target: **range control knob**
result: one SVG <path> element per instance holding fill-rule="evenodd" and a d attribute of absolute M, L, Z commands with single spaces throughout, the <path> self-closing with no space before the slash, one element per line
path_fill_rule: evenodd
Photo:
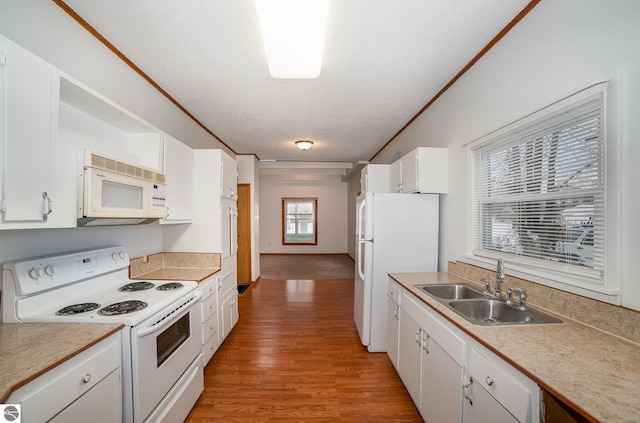
<path fill-rule="evenodd" d="M 119 258 L 123 260 L 124 260 L 126 256 L 125 255 L 124 251 L 120 251 L 118 254 Z"/>
<path fill-rule="evenodd" d="M 29 275 L 32 279 L 37 280 L 42 276 L 42 271 L 38 268 L 31 268 L 28 272 Z"/>
<path fill-rule="evenodd" d="M 44 271 L 46 275 L 51 276 L 55 275 L 57 271 L 56 267 L 52 265 L 47 265 L 46 267 L 45 265 Z"/>
<path fill-rule="evenodd" d="M 113 252 L 111 255 L 112 259 L 117 262 L 118 260 L 118 254 L 117 252 Z"/>

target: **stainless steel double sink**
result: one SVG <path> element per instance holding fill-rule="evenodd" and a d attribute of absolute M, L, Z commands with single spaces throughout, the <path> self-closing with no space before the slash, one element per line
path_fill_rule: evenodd
<path fill-rule="evenodd" d="M 446 306 L 473 324 L 485 326 L 543 324 L 563 323 L 562 321 L 539 311 L 528 308 L 524 310 L 508 304 L 502 299 L 493 298 L 484 293 L 479 289 L 470 284 L 464 283 L 448 284 L 418 284 L 414 286 Z"/>

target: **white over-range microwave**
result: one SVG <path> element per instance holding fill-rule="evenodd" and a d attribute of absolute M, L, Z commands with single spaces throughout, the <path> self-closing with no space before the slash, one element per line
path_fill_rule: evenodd
<path fill-rule="evenodd" d="M 116 159 L 85 149 L 82 160 L 80 197 L 78 201 L 78 226 L 94 226 L 139 224 L 150 223 L 165 217 L 167 213 L 165 193 L 166 189 L 166 179 L 164 174 L 156 171 Z"/>

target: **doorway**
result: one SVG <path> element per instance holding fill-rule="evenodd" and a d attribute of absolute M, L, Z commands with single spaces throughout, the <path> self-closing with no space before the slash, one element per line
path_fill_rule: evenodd
<path fill-rule="evenodd" d="M 237 231 L 238 240 L 237 269 L 237 279 L 238 283 L 247 283 L 251 282 L 251 213 L 250 190 L 250 184 L 238 184 L 238 197 L 237 206 L 238 210 Z"/>

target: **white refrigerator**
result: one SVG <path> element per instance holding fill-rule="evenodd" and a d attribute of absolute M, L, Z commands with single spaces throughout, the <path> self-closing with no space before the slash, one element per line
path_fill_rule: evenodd
<path fill-rule="evenodd" d="M 387 299 L 388 273 L 411 272 L 437 272 L 438 256 L 439 194 L 367 193 L 356 197 L 356 247 L 354 301 L 354 319 L 362 344 L 368 347 L 369 352 L 386 352 L 387 336 Z"/>

